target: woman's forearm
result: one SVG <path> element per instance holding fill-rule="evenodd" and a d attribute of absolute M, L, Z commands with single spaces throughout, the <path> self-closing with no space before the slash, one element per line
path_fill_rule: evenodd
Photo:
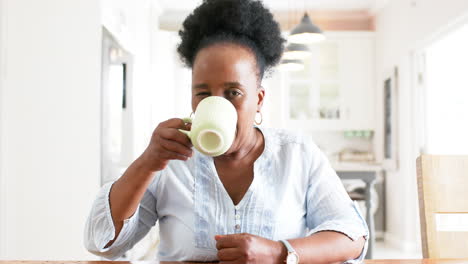
<path fill-rule="evenodd" d="M 115 230 L 115 235 L 114 240 L 110 241 L 105 247 L 109 247 L 118 236 L 123 226 L 124 221 L 132 216 L 136 211 L 146 190 L 151 182 L 155 173 L 144 166 L 145 163 L 139 158 L 133 162 L 122 176 L 113 185 L 109 195 L 111 214 Z"/>
<path fill-rule="evenodd" d="M 366 240 L 362 237 L 355 241 L 352 240 L 344 234 L 332 231 L 322 231 L 324 232 L 319 232 L 307 237 L 303 238 L 288 240 L 297 253 L 301 263 L 315 263 L 319 264 L 324 263 L 341 263 L 347 260 L 356 259 L 362 252 Z M 287 251 L 283 246 L 282 259 L 286 260 Z"/>

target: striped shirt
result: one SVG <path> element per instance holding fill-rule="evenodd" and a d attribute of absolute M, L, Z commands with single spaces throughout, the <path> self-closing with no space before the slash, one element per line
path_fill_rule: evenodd
<path fill-rule="evenodd" d="M 347 194 L 340 180 L 324 155 L 310 138 L 282 130 L 259 128 L 264 137 L 265 144 L 264 151 L 254 163 L 254 178 L 247 192 L 238 204 L 234 205 L 218 176 L 212 157 L 206 156 L 194 150 L 194 156 L 187 161 L 171 160 L 165 169 L 156 173 L 154 179 L 147 189 L 135 214 L 124 222 L 123 228 L 115 242 L 108 248 L 104 248 L 107 243 L 114 238 L 115 231 L 110 211 L 109 194 L 112 183 L 104 185 L 98 194 L 88 218 L 85 230 L 85 246 L 91 252 L 109 259 L 115 259 L 121 256 L 147 234 L 150 229 L 158 220 L 160 228 L 160 242 L 158 255 L 159 261 L 213 261 L 217 259 L 214 235 L 221 234 L 249 233 L 273 240 L 301 238 L 322 231 L 334 231 L 342 233 L 354 240 L 364 236 L 368 238 L 368 228 L 359 211 Z M 359 258 L 348 262 L 359 262 L 364 258 L 368 242 Z"/>

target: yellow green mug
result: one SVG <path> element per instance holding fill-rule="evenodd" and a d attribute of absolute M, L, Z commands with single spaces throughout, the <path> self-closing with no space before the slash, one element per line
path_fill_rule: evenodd
<path fill-rule="evenodd" d="M 190 131 L 180 130 L 189 137 L 194 147 L 203 154 L 215 157 L 224 154 L 231 146 L 234 140 L 236 132 L 237 117 L 237 113 L 235 108 L 229 100 L 219 96 L 211 96 L 201 100 L 195 111 L 193 118 L 183 118 L 184 121 L 192 124 Z"/>

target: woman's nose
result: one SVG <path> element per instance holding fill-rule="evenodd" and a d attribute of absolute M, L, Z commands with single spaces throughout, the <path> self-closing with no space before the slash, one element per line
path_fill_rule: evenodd
<path fill-rule="evenodd" d="M 224 90 L 215 90 L 217 91 L 212 91 L 212 94 L 210 95 L 214 96 L 218 96 L 226 98 L 226 95 Z"/>

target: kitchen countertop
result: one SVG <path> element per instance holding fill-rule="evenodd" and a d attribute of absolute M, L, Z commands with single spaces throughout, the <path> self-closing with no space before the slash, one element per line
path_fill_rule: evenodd
<path fill-rule="evenodd" d="M 381 164 L 374 163 L 370 163 L 350 162 L 331 162 L 332 167 L 337 171 L 365 171 L 378 172 L 383 170 L 383 168 Z"/>

